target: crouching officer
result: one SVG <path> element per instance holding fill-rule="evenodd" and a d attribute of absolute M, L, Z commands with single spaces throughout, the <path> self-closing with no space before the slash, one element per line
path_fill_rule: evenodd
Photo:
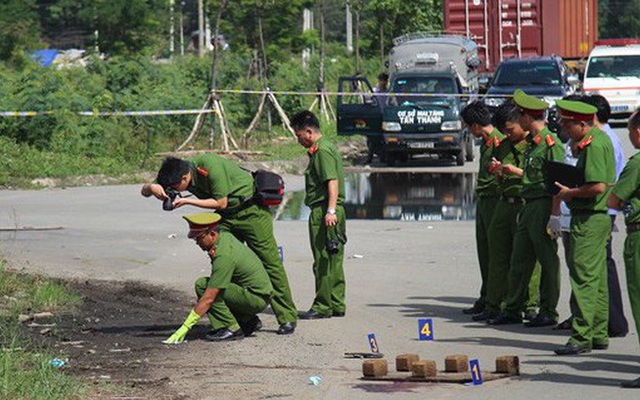
<path fill-rule="evenodd" d="M 261 328 L 261 324 L 256 314 L 264 310 L 270 302 L 273 290 L 270 280 L 259 258 L 247 247 L 241 243 L 230 233 L 220 230 L 221 215 L 213 213 L 200 213 L 182 217 L 189 223 L 190 229 L 188 237 L 194 240 L 203 251 L 207 252 L 211 260 L 212 272 L 210 276 L 198 279 L 194 285 L 199 300 L 181 327 L 163 343 L 176 344 L 183 342 L 188 331 L 206 314 L 210 321 L 213 329 L 206 336 L 206 340 L 217 341 L 239 340 Z"/>

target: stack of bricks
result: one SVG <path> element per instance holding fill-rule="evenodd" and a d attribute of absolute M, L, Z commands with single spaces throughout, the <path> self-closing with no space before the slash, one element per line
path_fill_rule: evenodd
<path fill-rule="evenodd" d="M 516 356 L 501 356 L 496 358 L 496 373 L 504 373 L 508 374 L 512 376 L 519 375 L 519 358 Z"/>
<path fill-rule="evenodd" d="M 396 357 L 396 371 L 404 372 L 408 371 L 412 371 L 412 365 L 416 362 L 420 360 L 419 354 L 401 354 Z"/>
<path fill-rule="evenodd" d="M 366 377 L 382 377 L 387 375 L 388 371 L 388 365 L 386 360 L 382 359 L 376 359 L 374 360 L 365 360 L 363 363 L 363 375 Z"/>
<path fill-rule="evenodd" d="M 422 378 L 435 377 L 437 374 L 437 366 L 435 361 L 431 361 L 427 360 L 428 361 L 417 361 L 413 363 L 411 369 L 413 377 L 418 378 Z"/>

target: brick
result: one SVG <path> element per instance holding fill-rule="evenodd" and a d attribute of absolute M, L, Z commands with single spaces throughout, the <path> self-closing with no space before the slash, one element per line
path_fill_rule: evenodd
<path fill-rule="evenodd" d="M 506 373 L 510 375 L 519 375 L 519 358 L 516 356 L 501 356 L 496 358 L 496 373 Z"/>
<path fill-rule="evenodd" d="M 413 363 L 411 369 L 413 377 L 417 377 L 421 378 L 428 377 L 435 377 L 437 374 L 437 366 L 435 361 L 426 360 L 424 361 L 417 361 Z"/>
<path fill-rule="evenodd" d="M 468 362 L 469 364 L 468 356 L 464 355 L 450 355 L 445 357 L 445 372 L 467 372 L 469 369 Z"/>
<path fill-rule="evenodd" d="M 401 354 L 396 357 L 396 371 L 411 371 L 411 367 L 413 363 L 420 360 L 419 355 L 410 353 L 408 354 Z"/>
<path fill-rule="evenodd" d="M 381 359 L 376 359 L 374 360 L 367 360 L 363 361 L 362 370 L 363 368 L 363 375 L 367 377 L 381 377 L 387 375 L 388 371 L 388 367 L 387 360 Z"/>

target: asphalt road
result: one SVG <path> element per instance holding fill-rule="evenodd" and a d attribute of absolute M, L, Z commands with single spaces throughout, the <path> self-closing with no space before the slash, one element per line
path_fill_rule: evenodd
<path fill-rule="evenodd" d="M 479 280 L 475 250 L 473 221 L 457 222 L 418 222 L 353 220 L 348 222 L 348 241 L 345 264 L 348 287 L 348 308 L 346 318 L 320 321 L 301 321 L 295 335 L 287 339 L 261 332 L 254 343 L 265 345 L 259 357 L 253 353 L 240 355 L 264 367 L 250 370 L 251 381 L 269 382 L 259 391 L 268 397 L 286 393 L 294 398 L 368 399 L 393 398 L 484 399 L 516 398 L 521 399 L 636 399 L 639 392 L 619 389 L 619 381 L 636 378 L 640 373 L 640 349 L 635 328 L 627 337 L 612 339 L 610 349 L 576 357 L 556 357 L 551 350 L 565 343 L 567 335 L 548 328 L 531 329 L 519 326 L 496 329 L 474 322 L 460 312 L 476 298 Z M 0 252 L 14 265 L 56 276 L 121 280 L 141 280 L 191 292 L 194 279 L 209 272 L 206 256 L 186 237 L 187 225 L 178 215 L 196 210 L 162 211 L 160 202 L 139 196 L 139 186 L 86 187 L 37 191 L 0 191 L 0 228 L 25 227 L 61 229 L 41 231 L 0 231 Z M 387 355 L 392 370 L 395 355 L 411 352 L 436 361 L 442 370 L 445 355 L 464 354 L 479 359 L 482 369 L 493 370 L 495 357 L 502 355 L 519 355 L 522 377 L 491 382 L 478 386 L 415 384 L 379 384 L 360 381 L 360 361 L 342 359 L 343 352 L 368 351 L 367 336 L 370 332 L 376 335 L 381 351 Z M 307 310 L 313 297 L 312 257 L 308 246 L 306 221 L 278 221 L 275 235 L 284 250 L 285 261 L 298 309 Z M 433 318 L 435 341 L 417 341 L 417 318 Z M 215 398 L 221 385 L 200 386 L 194 381 L 196 390 L 185 381 L 183 391 L 198 393 L 198 398 Z M 463 167 L 413 166 L 416 171 L 472 172 L 477 169 L 477 163 L 469 163 Z M 623 231 L 614 234 L 614 252 L 622 282 L 625 278 L 622 260 Z M 560 309 L 561 319 L 568 315 L 569 280 L 563 263 L 563 286 Z M 286 176 L 288 191 L 302 189 L 302 177 Z M 633 153 L 625 134 L 619 130 L 627 156 Z M 623 295 L 627 316 L 633 325 L 624 282 Z M 264 318 L 267 328 L 276 328 L 275 318 L 268 314 Z M 308 379 L 312 374 L 323 377 L 318 386 L 310 385 Z M 243 392 L 250 383 L 226 382 Z M 281 370 L 272 366 L 292 366 Z M 245 342 L 236 344 L 240 350 Z"/>

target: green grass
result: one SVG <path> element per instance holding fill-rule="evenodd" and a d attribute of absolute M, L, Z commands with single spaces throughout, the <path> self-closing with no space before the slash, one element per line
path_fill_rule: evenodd
<path fill-rule="evenodd" d="M 0 399 L 55 400 L 84 399 L 91 389 L 88 385 L 67 375 L 61 370 L 51 365 L 51 359 L 65 357 L 33 343 L 22 335 L 20 323 L 17 318 L 19 314 L 32 312 L 69 310 L 81 303 L 81 297 L 69 291 L 63 284 L 40 276 L 19 274 L 7 269 L 6 262 L 0 262 L 0 348 Z"/>

